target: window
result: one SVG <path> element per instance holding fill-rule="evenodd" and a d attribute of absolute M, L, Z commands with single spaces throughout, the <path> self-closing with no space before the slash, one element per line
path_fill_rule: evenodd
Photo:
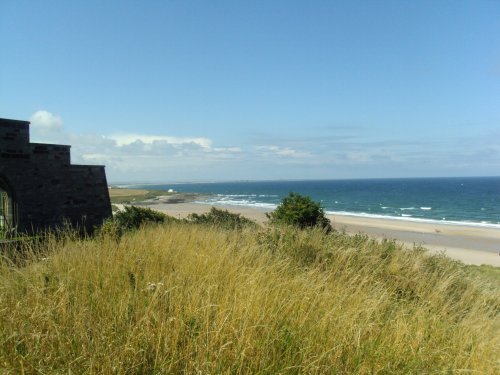
<path fill-rule="evenodd" d="M 13 231 L 13 207 L 12 200 L 7 191 L 0 186 L 0 237 L 4 237 L 6 233 Z"/>

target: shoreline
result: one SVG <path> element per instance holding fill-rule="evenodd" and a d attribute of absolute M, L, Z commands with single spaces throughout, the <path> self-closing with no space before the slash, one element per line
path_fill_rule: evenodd
<path fill-rule="evenodd" d="M 500 267 L 500 230 L 485 226 L 462 225 L 454 223 L 449 224 L 438 222 L 422 222 L 400 219 L 367 217 L 343 214 L 334 214 L 328 213 L 327 216 L 331 221 L 334 228 L 352 235 L 362 233 L 379 240 L 385 239 L 393 239 L 409 248 L 420 245 L 428 249 L 430 253 L 443 253 L 453 259 L 461 261 L 466 264 L 482 265 L 483 264 Z M 254 207 L 235 205 L 212 205 L 208 203 L 188 202 L 179 203 L 149 202 L 145 206 L 165 213 L 176 218 L 184 218 L 191 213 L 201 214 L 208 212 L 213 207 L 227 210 L 230 212 L 239 214 L 264 225 L 267 220 L 266 213 L 273 210 L 265 207 Z"/>
<path fill-rule="evenodd" d="M 452 226 L 466 227 L 477 228 L 488 228 L 500 230 L 500 224 L 493 223 L 489 222 L 481 222 L 449 220 L 441 220 L 431 219 L 412 217 L 408 217 L 385 215 L 370 214 L 339 211 L 340 212 L 330 211 L 325 211 L 326 215 L 336 216 L 340 216 L 355 217 L 371 219 L 391 220 L 403 222 L 407 222 L 421 224 L 441 225 Z"/>

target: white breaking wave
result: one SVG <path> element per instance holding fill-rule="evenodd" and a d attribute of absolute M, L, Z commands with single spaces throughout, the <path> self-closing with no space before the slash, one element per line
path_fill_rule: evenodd
<path fill-rule="evenodd" d="M 257 195 L 255 194 L 217 194 L 218 197 L 237 197 L 235 198 L 242 197 L 257 197 Z"/>
<path fill-rule="evenodd" d="M 216 206 L 243 206 L 248 207 L 263 208 L 271 210 L 275 209 L 277 206 L 276 204 L 257 202 L 242 200 L 220 200 L 216 201 L 206 200 L 204 201 L 196 201 L 193 203 L 202 204 L 208 204 Z"/>
<path fill-rule="evenodd" d="M 490 222 L 449 221 L 446 221 L 444 217 L 442 220 L 416 218 L 409 214 L 401 214 L 401 216 L 397 216 L 381 215 L 369 213 L 356 213 L 344 211 L 325 211 L 326 214 L 333 215 L 338 215 L 370 218 L 392 220 L 408 221 L 415 222 L 435 224 L 458 225 L 464 226 L 494 228 L 500 229 L 500 222 L 495 224 Z M 234 206 L 251 207 L 268 210 L 273 210 L 279 205 L 271 203 L 257 202 L 250 199 L 231 199 L 236 198 L 235 195 L 217 195 L 219 196 L 202 201 L 193 202 L 200 204 L 208 204 L 216 206 Z M 432 207 L 424 207 L 423 209 L 432 209 Z M 247 195 L 240 195 L 244 197 L 250 197 Z"/>
<path fill-rule="evenodd" d="M 425 223 L 443 225 L 443 224 L 448 225 L 469 226 L 472 227 L 482 227 L 500 229 L 500 222 L 496 223 L 486 222 L 481 222 L 459 221 L 426 219 L 410 217 L 400 217 L 396 216 L 382 215 L 363 213 L 357 213 L 342 211 L 326 211 L 326 214 L 333 215 L 347 216 L 360 217 L 391 220 L 407 221 Z"/>

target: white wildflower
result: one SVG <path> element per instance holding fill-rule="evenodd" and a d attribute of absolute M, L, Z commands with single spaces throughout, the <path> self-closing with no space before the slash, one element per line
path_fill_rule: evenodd
<path fill-rule="evenodd" d="M 163 283 L 161 282 L 154 283 L 152 282 L 148 282 L 146 287 L 145 290 L 145 291 L 150 292 L 154 292 L 158 289 L 163 286 Z"/>

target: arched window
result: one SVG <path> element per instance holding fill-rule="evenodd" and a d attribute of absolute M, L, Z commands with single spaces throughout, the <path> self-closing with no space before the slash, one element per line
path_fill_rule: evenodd
<path fill-rule="evenodd" d="M 15 229 L 15 215 L 14 208 L 15 206 L 13 201 L 12 194 L 8 186 L 4 180 L 0 177 L 0 238 L 4 238 L 8 235 L 13 233 Z"/>

